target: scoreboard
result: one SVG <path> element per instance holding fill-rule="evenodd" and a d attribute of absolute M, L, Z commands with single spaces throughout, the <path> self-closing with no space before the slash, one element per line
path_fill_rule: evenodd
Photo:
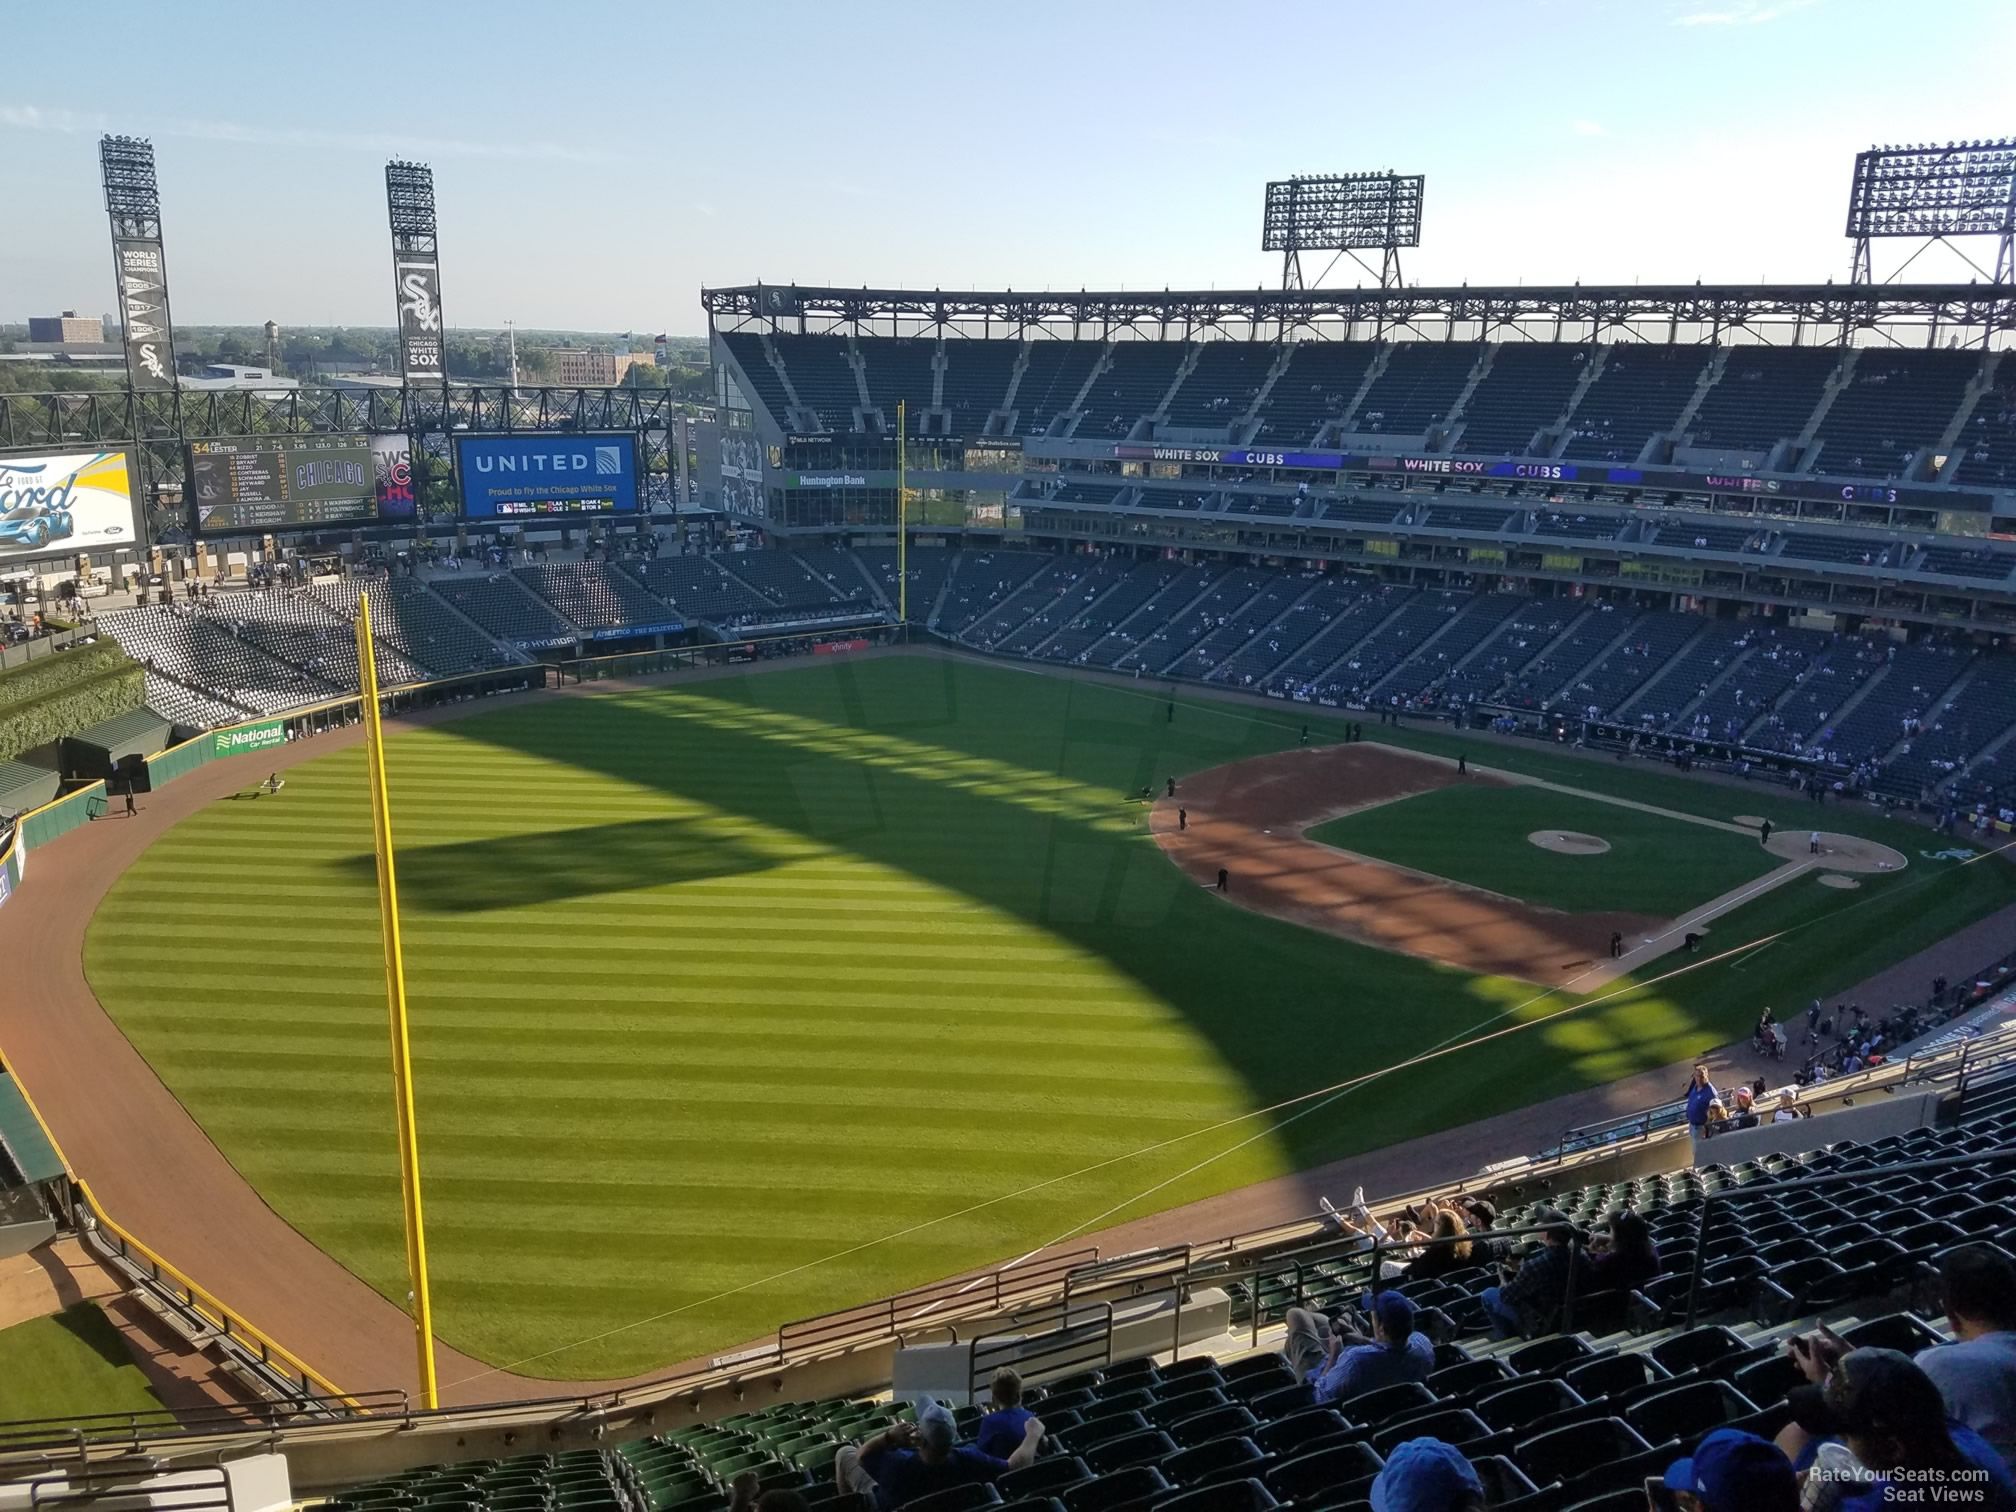
<path fill-rule="evenodd" d="M 372 520 L 376 516 L 375 478 L 368 436 L 289 435 L 197 440 L 190 443 L 188 475 L 192 533 L 200 535 L 237 531 L 263 531 Z"/>

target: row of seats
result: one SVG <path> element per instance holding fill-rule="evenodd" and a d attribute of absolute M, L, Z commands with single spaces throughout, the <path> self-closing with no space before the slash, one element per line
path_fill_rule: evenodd
<path fill-rule="evenodd" d="M 1271 1512 L 1361 1512 L 1386 1461 L 1404 1443 L 1429 1437 L 1458 1448 L 1475 1468 L 1488 1506 L 1510 1512 L 1618 1509 L 1707 1432 L 1730 1426 L 1770 1438 L 1792 1419 L 1787 1393 L 1805 1378 L 1782 1345 L 1792 1329 L 1824 1316 L 1850 1345 L 1914 1352 L 1945 1340 L 1937 1315 L 1915 1308 L 1939 1257 L 1958 1246 L 2016 1244 L 2016 1110 L 1974 1113 L 1966 1124 L 1522 1196 L 1514 1191 L 1472 1240 L 1514 1254 L 1536 1222 L 1596 1227 L 1629 1210 L 1645 1220 L 1659 1248 L 1659 1274 L 1628 1292 L 1593 1294 L 1534 1312 L 1517 1336 L 1492 1338 L 1479 1294 L 1496 1272 L 1489 1262 L 1427 1280 L 1374 1282 L 1371 1256 L 1343 1248 L 1333 1234 L 1273 1254 L 1258 1285 L 1229 1281 L 1238 1329 L 1271 1327 L 1293 1306 L 1345 1308 L 1375 1283 L 1408 1296 L 1434 1350 L 1427 1376 L 1319 1404 L 1278 1352 L 1116 1360 L 1046 1380 L 1022 1398 L 1045 1426 L 1039 1455 L 987 1485 L 963 1485 L 907 1504 L 904 1512 L 967 1512 L 1000 1505 L 1021 1512 Z M 474 1460 L 417 1469 L 345 1490 L 324 1504 L 335 1512 L 725 1512 L 738 1477 L 765 1491 L 791 1491 L 813 1512 L 873 1512 L 865 1498 L 841 1489 L 832 1471 L 838 1450 L 916 1416 L 912 1405 L 871 1396 L 782 1402 L 605 1449 Z M 970 1442 L 983 1408 L 954 1409 L 956 1434 Z"/>
<path fill-rule="evenodd" d="M 1477 455 L 1554 455 L 1589 461 L 1634 462 L 1655 438 L 1675 431 L 1704 381 L 1712 378 L 1680 438 L 1694 446 L 1756 457 L 1802 435 L 1835 383 L 1805 462 L 1828 472 L 1891 477 L 1943 436 L 1965 409 L 1960 481 L 1998 483 L 2009 477 L 2012 403 L 2007 379 L 1970 405 L 1967 397 L 1984 357 L 1971 351 L 1861 349 L 1845 376 L 1840 348 L 1730 347 L 1718 377 L 1711 368 L 1717 350 L 1693 345 L 1435 342 L 1299 342 L 1283 357 L 1277 344 L 1245 341 L 1038 340 L 770 335 L 724 335 L 728 352 L 775 419 L 788 428 L 792 393 L 823 429 L 850 431 L 870 409 L 892 428 L 899 401 L 907 401 L 917 428 L 941 391 L 955 435 L 980 436 L 997 413 L 1012 413 L 1014 434 L 1125 437 L 1142 417 L 1232 434 L 1252 414 L 1257 442 L 1309 444 L 1331 426 L 1352 435 L 1417 437 L 1442 424 L 1459 426 L 1455 449 Z M 1471 376 L 1488 354 L 1491 361 L 1465 399 Z M 863 406 L 856 360 L 869 397 Z"/>

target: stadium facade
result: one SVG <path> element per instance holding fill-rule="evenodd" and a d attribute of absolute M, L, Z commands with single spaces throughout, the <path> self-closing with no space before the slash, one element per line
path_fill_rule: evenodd
<path fill-rule="evenodd" d="M 2006 364 L 2016 290 L 1981 285 L 1323 290 L 1051 295 L 751 286 L 706 291 L 720 442 L 700 448 L 701 493 L 738 520 L 781 538 L 885 539 L 895 532 L 898 462 L 907 463 L 912 532 L 1013 535 L 1054 545 L 1187 552 L 1355 569 L 1419 586 L 1583 591 L 1609 585 L 1709 603 L 1772 605 L 1902 623 L 2007 625 L 2016 552 L 1995 542 L 2016 533 L 2016 368 Z"/>

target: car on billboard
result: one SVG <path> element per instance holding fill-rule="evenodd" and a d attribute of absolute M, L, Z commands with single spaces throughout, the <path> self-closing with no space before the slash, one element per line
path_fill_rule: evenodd
<path fill-rule="evenodd" d="M 127 454 L 123 451 L 32 456 L 0 454 L 0 557 L 19 559 L 72 544 L 92 546 L 134 542 L 138 539 Z"/>
<path fill-rule="evenodd" d="M 16 505 L 0 516 L 0 546 L 20 546 L 35 550 L 52 541 L 66 539 L 74 533 L 74 516 L 66 509 L 50 509 L 38 500 Z"/>

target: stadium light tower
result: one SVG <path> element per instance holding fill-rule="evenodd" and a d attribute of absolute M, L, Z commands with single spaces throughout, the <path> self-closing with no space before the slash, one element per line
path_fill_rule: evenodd
<path fill-rule="evenodd" d="M 1920 245 L 1886 281 L 1895 281 L 1928 246 L 1944 242 L 1981 276 L 1999 285 L 2016 281 L 2016 137 L 1996 140 L 1870 148 L 1856 157 L 1845 234 L 1855 242 L 1850 282 L 1873 283 L 1870 243 L 1876 239 L 1918 238 Z M 1954 243 L 1957 238 L 1998 238 L 1993 277 Z"/>
<path fill-rule="evenodd" d="M 1349 255 L 1377 279 L 1382 290 L 1400 285 L 1400 249 L 1419 246 L 1425 176 L 1374 172 L 1337 175 L 1299 176 L 1266 185 L 1262 250 L 1283 253 L 1282 289 L 1315 287 L 1342 256 Z M 1314 283 L 1305 284 L 1300 255 L 1311 250 L 1336 252 Z M 1379 250 L 1381 264 L 1376 270 L 1359 252 Z"/>

